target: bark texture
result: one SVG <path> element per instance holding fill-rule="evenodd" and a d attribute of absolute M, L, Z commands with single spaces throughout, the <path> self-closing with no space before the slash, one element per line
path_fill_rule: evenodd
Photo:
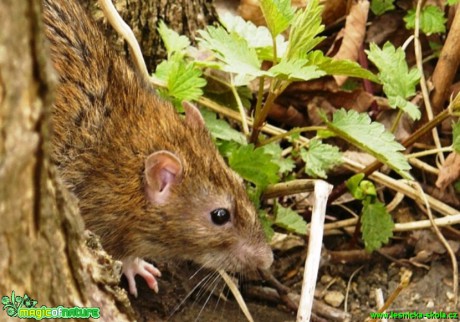
<path fill-rule="evenodd" d="M 157 31 L 158 21 L 163 20 L 167 26 L 182 35 L 186 35 L 194 42 L 196 31 L 202 29 L 206 26 L 217 22 L 217 15 L 212 0 L 178 0 L 174 1 L 162 0 L 114 0 L 115 7 L 127 24 L 131 27 L 140 45 L 148 68 L 150 72 L 154 71 L 157 64 L 166 57 L 166 52 Z M 96 20 L 103 21 L 104 28 L 107 36 L 112 40 L 118 50 L 122 51 L 127 55 L 129 55 L 128 49 L 125 43 L 106 22 L 96 0 L 80 0 L 92 13 Z"/>
<path fill-rule="evenodd" d="M 126 295 L 117 288 L 119 278 L 113 262 L 100 250 L 91 250 L 85 245 L 94 239 L 87 239 L 75 200 L 61 186 L 49 161 L 49 130 L 48 113 L 51 102 L 54 82 L 43 35 L 40 0 L 17 1 L 13 0 L 1 0 L 0 5 L 0 92 L 0 252 L 0 297 L 10 297 L 13 290 L 18 296 L 26 295 L 38 301 L 37 307 L 44 305 L 51 307 L 64 306 L 101 307 L 101 321 L 123 321 L 132 320 L 132 314 L 127 305 Z M 0 321 L 19 321 L 6 315 L 6 311 L 0 310 Z"/>

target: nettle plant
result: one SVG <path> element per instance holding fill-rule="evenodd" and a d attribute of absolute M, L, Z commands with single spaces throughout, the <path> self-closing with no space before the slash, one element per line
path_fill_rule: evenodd
<path fill-rule="evenodd" d="M 251 133 L 243 122 L 243 133 L 234 129 L 225 119 L 219 118 L 214 112 L 203 110 L 203 116 L 217 146 L 232 168 L 248 182 L 248 192 L 258 208 L 268 236 L 273 235 L 273 225 L 300 234 L 305 234 L 307 227 L 305 220 L 294 210 L 275 203 L 272 216 L 261 208 L 260 197 L 268 185 L 296 179 L 299 167 L 311 178 L 327 178 L 327 172 L 343 160 L 338 147 L 323 143 L 323 139 L 333 136 L 339 137 L 368 153 L 406 179 L 413 179 L 409 173 L 410 166 L 401 152 L 404 148 L 381 123 L 371 121 L 367 114 L 345 109 L 338 110 L 329 121 L 324 115 L 324 129 L 312 128 L 294 129 L 280 136 L 268 138 L 261 132 L 274 101 L 292 82 L 307 81 L 329 75 L 341 75 L 367 79 L 382 85 L 390 105 L 415 120 L 420 118 L 420 110 L 407 100 L 414 95 L 420 76 L 417 70 L 408 68 L 403 50 L 388 43 L 381 48 L 372 44 L 366 54 L 379 70 L 377 75 L 360 67 L 357 63 L 345 60 L 333 60 L 314 48 L 325 38 L 320 35 L 324 28 L 321 22 L 322 7 L 317 0 L 309 1 L 304 9 L 293 10 L 290 0 L 261 0 L 260 4 L 268 27 L 259 27 L 239 17 L 226 16 L 222 21 L 222 26 L 210 26 L 199 32 L 198 49 L 190 46 L 189 38 L 176 34 L 160 21 L 159 30 L 168 54 L 167 60 L 158 65 L 154 76 L 165 85 L 159 89 L 160 94 L 168 98 L 179 108 L 182 100 L 200 101 L 206 89 L 206 98 L 222 100 L 221 96 L 215 94 L 216 83 L 226 88 L 244 121 L 249 111 L 252 94 L 248 87 L 251 82 L 258 85 Z M 354 197 L 362 201 L 361 230 L 366 249 L 372 251 L 381 247 L 392 236 L 393 222 L 383 203 L 378 200 L 374 183 L 364 179 L 364 175 L 355 175 L 348 181 L 347 186 Z M 300 132 L 316 131 L 316 136 L 309 140 L 303 139 L 300 144 Z M 281 141 L 291 146 L 284 153 L 280 145 Z M 204 76 L 213 80 L 213 85 L 205 88 L 207 82 Z M 269 62 L 270 68 L 262 69 L 263 62 Z M 289 41 L 282 34 L 289 29 Z M 264 90 L 268 83 L 268 93 Z"/>

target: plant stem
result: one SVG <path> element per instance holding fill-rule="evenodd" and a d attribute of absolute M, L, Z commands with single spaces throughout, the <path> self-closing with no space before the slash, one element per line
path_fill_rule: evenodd
<path fill-rule="evenodd" d="M 282 139 L 290 136 L 294 134 L 311 131 L 326 130 L 326 127 L 322 126 L 311 126 L 307 127 L 295 128 L 287 132 L 271 137 L 269 139 L 262 141 L 259 145 L 261 146 L 266 145 L 270 143 L 275 142 Z"/>

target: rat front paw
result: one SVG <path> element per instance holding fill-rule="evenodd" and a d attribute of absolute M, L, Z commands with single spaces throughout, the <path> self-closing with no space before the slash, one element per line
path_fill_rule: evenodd
<path fill-rule="evenodd" d="M 135 276 L 138 275 L 142 276 L 145 280 L 149 287 L 157 293 L 159 290 L 157 281 L 155 277 L 161 277 L 161 272 L 153 265 L 139 258 L 129 259 L 123 259 L 123 273 L 126 277 L 128 281 L 129 288 L 129 292 L 137 298 L 137 288 L 135 280 Z"/>

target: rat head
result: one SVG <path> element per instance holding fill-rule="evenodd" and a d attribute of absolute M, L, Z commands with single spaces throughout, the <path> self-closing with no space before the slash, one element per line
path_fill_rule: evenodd
<path fill-rule="evenodd" d="M 152 213 L 157 220 L 151 224 L 156 226 L 157 235 L 153 234 L 149 240 L 150 246 L 162 255 L 190 260 L 209 268 L 233 271 L 243 271 L 268 268 L 272 264 L 273 257 L 270 247 L 268 246 L 255 210 L 246 193 L 242 179 L 229 168 L 218 153 L 204 126 L 204 122 L 198 110 L 191 105 L 185 104 L 186 114 L 185 125 L 189 132 L 193 132 L 178 150 L 174 151 L 163 150 L 152 153 L 145 159 L 144 182 L 145 195 L 147 202 L 147 212 Z M 149 223 L 145 222 L 145 234 L 149 231 Z M 158 255 L 145 253 L 141 256 L 150 257 Z"/>

